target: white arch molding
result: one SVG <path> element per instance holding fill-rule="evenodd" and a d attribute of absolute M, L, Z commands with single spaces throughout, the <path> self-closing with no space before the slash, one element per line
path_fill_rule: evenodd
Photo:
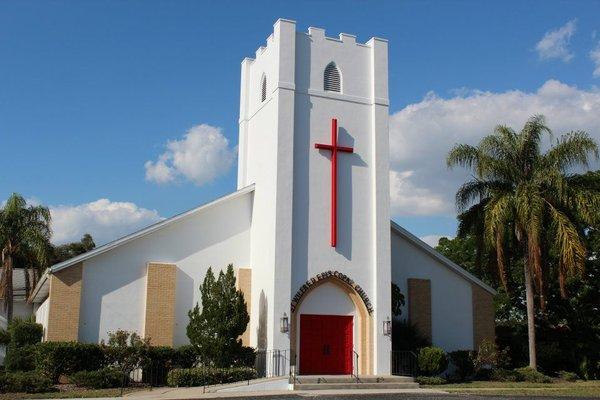
<path fill-rule="evenodd" d="M 364 375 L 371 374 L 373 370 L 373 329 L 372 306 L 365 292 L 349 278 L 345 275 L 336 271 L 327 271 L 312 278 L 302 286 L 294 297 L 291 306 L 292 315 L 290 321 L 290 343 L 296 367 L 300 365 L 299 342 L 300 314 L 347 315 L 352 315 L 354 322 L 354 350 L 359 354 L 358 373 Z"/>

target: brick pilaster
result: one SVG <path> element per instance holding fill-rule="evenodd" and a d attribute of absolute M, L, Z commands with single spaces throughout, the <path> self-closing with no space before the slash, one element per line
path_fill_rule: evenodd
<path fill-rule="evenodd" d="M 151 344 L 155 346 L 173 346 L 175 322 L 176 290 L 176 286 L 177 266 L 173 264 L 161 263 L 149 263 L 147 269 L 146 296 L 145 322 L 144 329 L 144 337 L 150 338 Z"/>
<path fill-rule="evenodd" d="M 48 326 L 47 325 L 46 341 L 77 341 L 78 337 L 81 293 L 83 264 L 79 263 L 50 275 L 49 292 Z"/>

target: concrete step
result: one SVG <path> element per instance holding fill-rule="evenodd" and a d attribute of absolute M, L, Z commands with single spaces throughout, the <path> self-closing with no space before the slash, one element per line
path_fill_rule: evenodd
<path fill-rule="evenodd" d="M 305 384 L 343 383 L 356 383 L 356 377 L 349 375 L 334 375 L 314 376 L 300 375 L 296 377 L 296 383 Z M 359 383 L 413 383 L 414 381 L 413 377 L 401 376 L 391 376 L 363 375 L 359 375 Z"/>
<path fill-rule="evenodd" d="M 344 390 L 377 389 L 418 389 L 420 384 L 413 382 L 414 383 L 402 382 L 398 382 L 396 383 L 314 383 L 294 384 L 294 390 Z"/>

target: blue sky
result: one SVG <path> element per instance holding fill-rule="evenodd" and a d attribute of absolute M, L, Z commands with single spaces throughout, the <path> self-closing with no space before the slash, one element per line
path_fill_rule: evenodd
<path fill-rule="evenodd" d="M 169 141 L 189 146 L 184 136 L 189 129 L 203 124 L 214 134 L 229 141 L 219 150 L 229 154 L 236 145 L 241 60 L 264 43 L 278 17 L 296 20 L 299 31 L 312 26 L 325 28 L 328 36 L 336 36 L 341 32 L 356 34 L 361 43 L 376 35 L 390 40 L 390 127 L 392 158 L 392 195 L 394 219 L 420 236 L 454 235 L 455 221 L 451 195 L 465 175 L 445 170 L 443 154 L 456 141 L 475 142 L 498 122 L 519 126 L 531 113 L 544 112 L 555 130 L 584 129 L 600 139 L 600 68 L 600 24 L 600 1 L 558 2 L 401 1 L 379 2 L 353 1 L 242 2 L 156 1 L 4 1 L 0 3 L 0 171 L 0 200 L 17 191 L 32 200 L 52 206 L 57 241 L 71 240 L 89 229 L 102 242 L 145 224 L 185 210 L 235 190 L 235 159 L 225 173 L 194 180 L 192 171 L 161 184 L 144 178 L 146 162 L 156 163 Z"/>

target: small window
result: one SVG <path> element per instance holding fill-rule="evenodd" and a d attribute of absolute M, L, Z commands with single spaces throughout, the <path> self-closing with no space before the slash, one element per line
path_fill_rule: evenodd
<path fill-rule="evenodd" d="M 263 102 L 266 100 L 267 90 L 267 85 L 266 76 L 263 76 L 261 84 L 261 102 Z"/>
<path fill-rule="evenodd" d="M 326 67 L 324 73 L 324 90 L 334 92 L 341 92 L 341 81 L 340 72 L 335 63 L 331 61 Z"/>

